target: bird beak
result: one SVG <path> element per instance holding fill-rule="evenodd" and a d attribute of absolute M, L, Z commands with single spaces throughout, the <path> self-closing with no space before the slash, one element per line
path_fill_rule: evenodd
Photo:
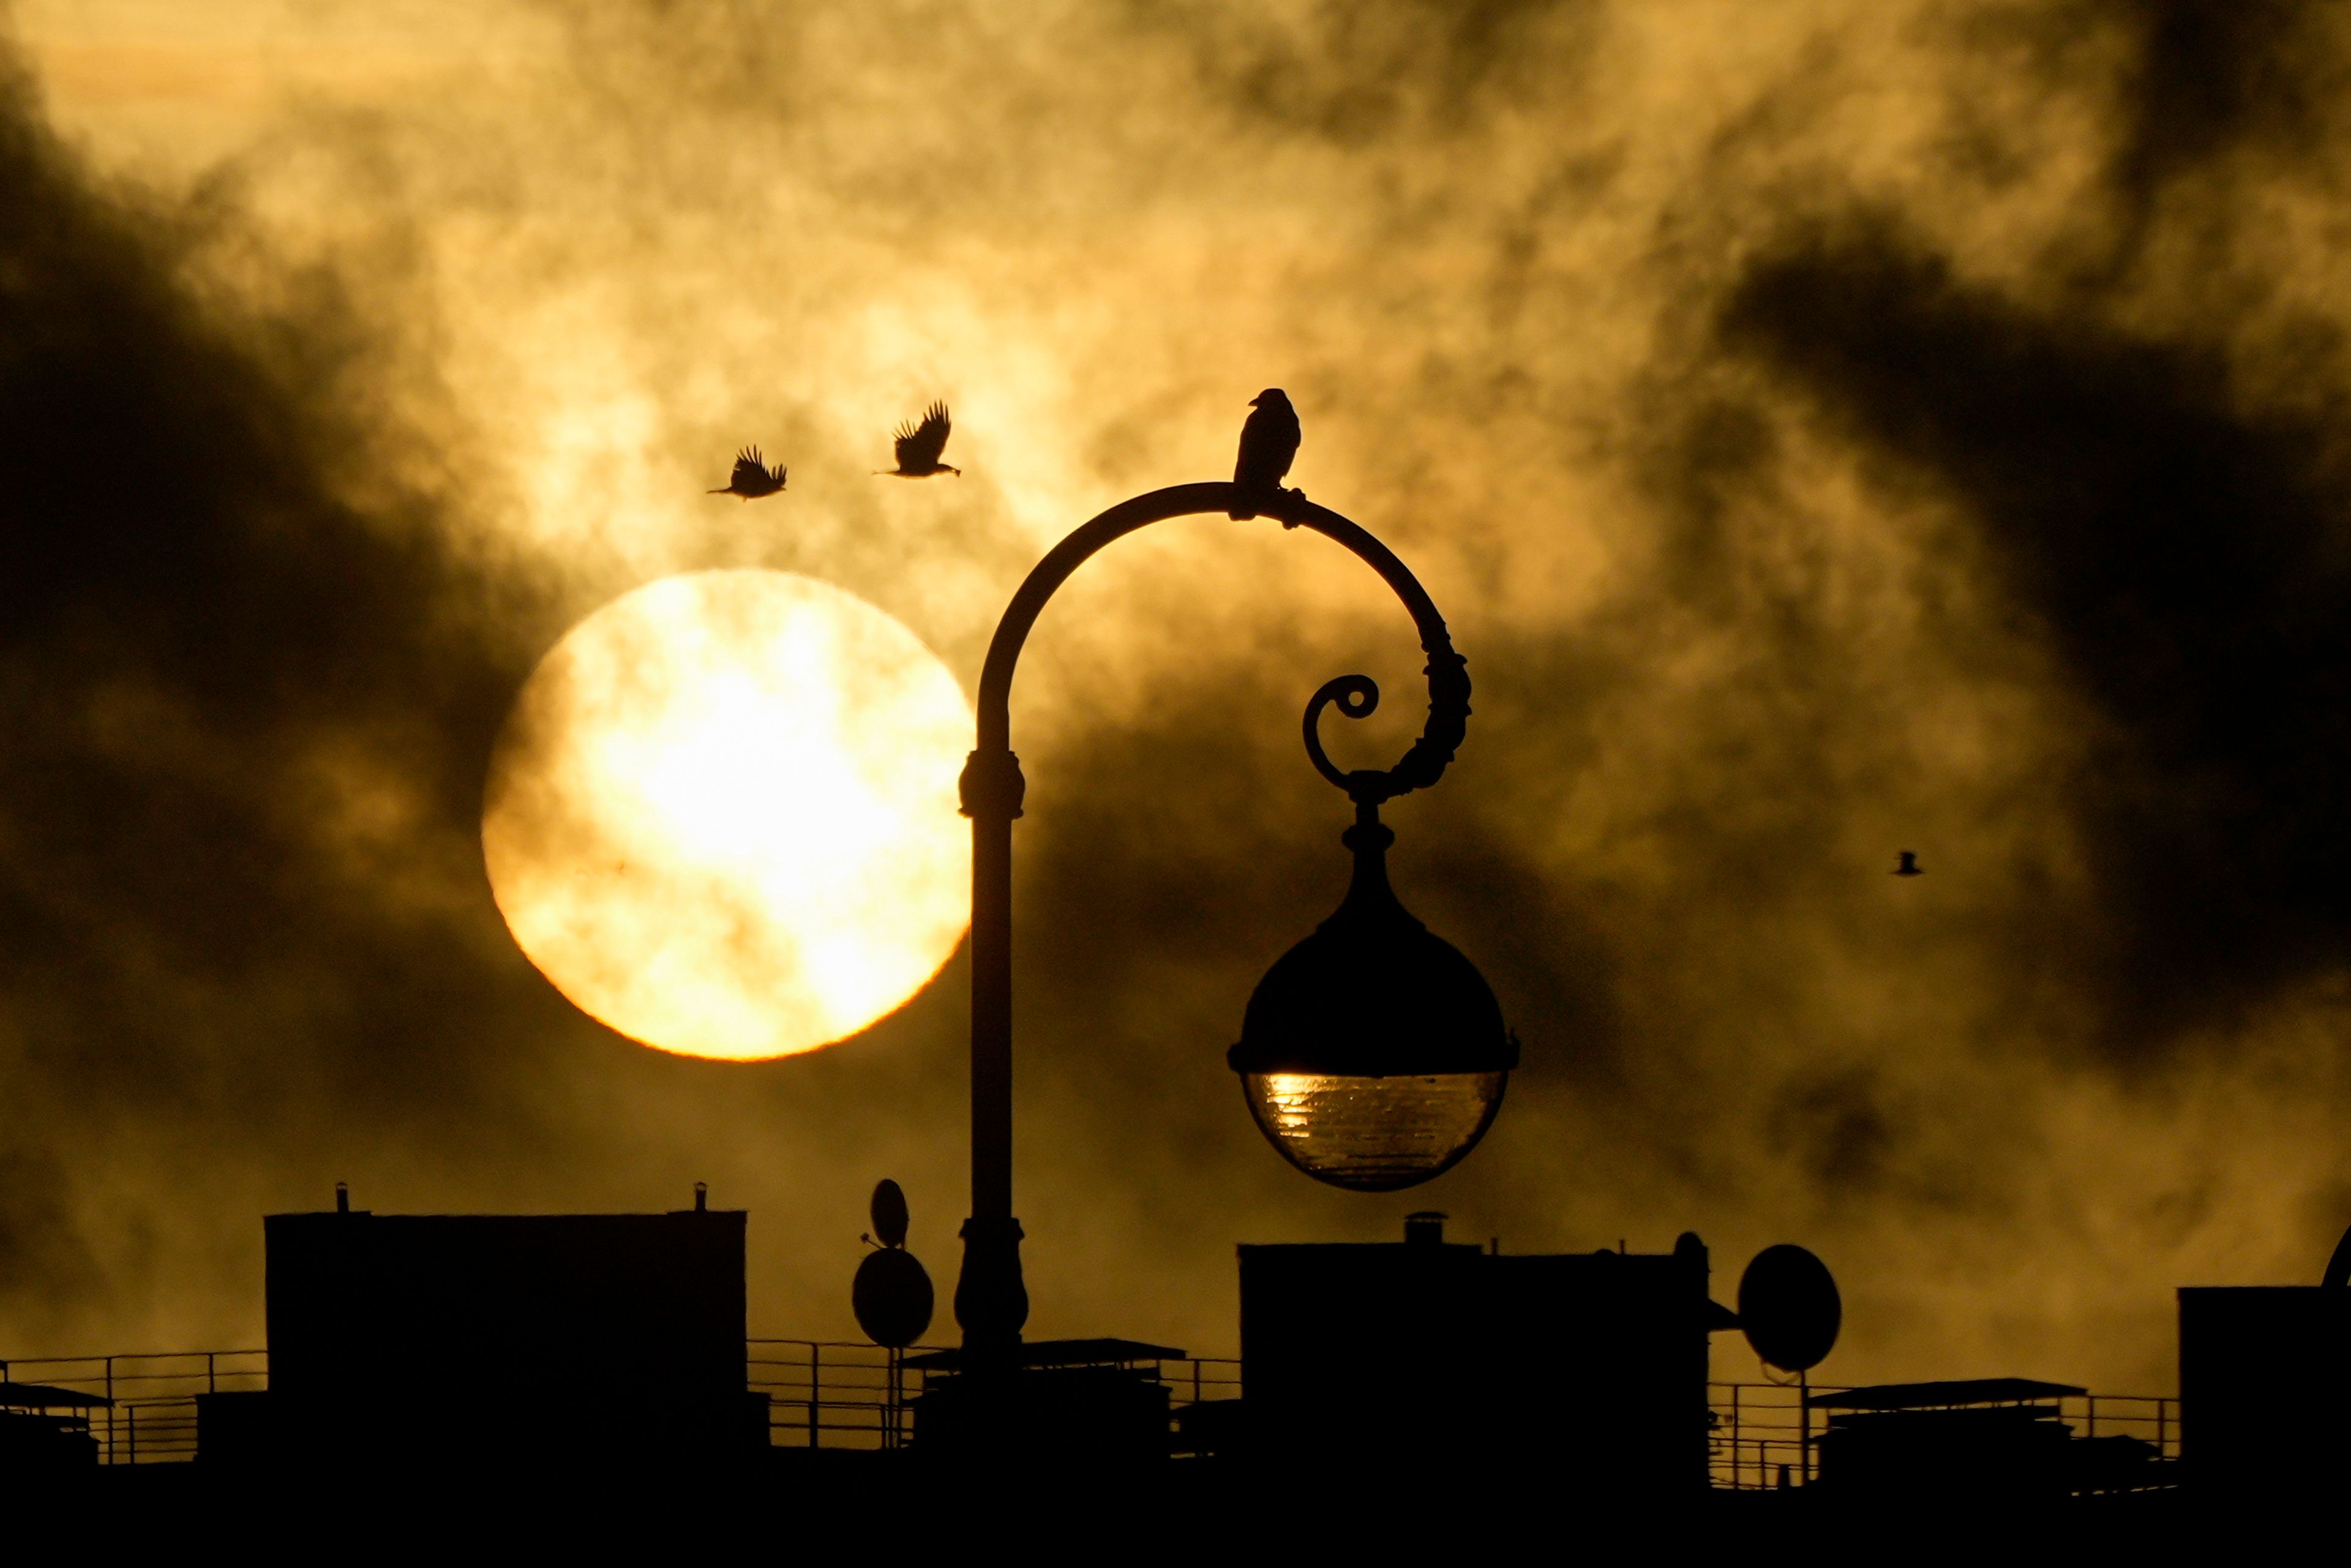
<path fill-rule="evenodd" d="M 1262 400 L 1261 396 L 1250 399 L 1248 406 L 1254 408 L 1260 406 Z"/>

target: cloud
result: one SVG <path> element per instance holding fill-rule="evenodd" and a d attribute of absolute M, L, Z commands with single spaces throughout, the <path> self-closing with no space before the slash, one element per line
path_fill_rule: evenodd
<path fill-rule="evenodd" d="M 12 571 L 0 668 L 14 748 L 0 770 L 0 1061 L 17 1118 L 0 1327 L 47 1347 L 250 1333 L 256 1211 L 316 1202 L 337 1176 L 381 1207 L 650 1207 L 698 1176 L 752 1208 L 761 1327 L 840 1333 L 866 1188 L 898 1176 L 935 1276 L 951 1276 L 962 1176 L 959 962 L 904 1012 L 831 1051 L 750 1070 L 655 1058 L 570 1013 L 511 948 L 482 884 L 473 828 L 491 737 L 523 675 L 567 625 L 643 580 L 708 566 L 771 565 L 830 580 L 900 616 L 968 679 L 1019 574 L 1069 527 L 1134 490 L 1223 472 L 1248 396 L 1284 384 L 1307 421 L 1296 482 L 1388 538 L 1427 582 L 1470 661 L 1476 717 L 1447 779 L 1392 810 L 1401 896 L 1490 977 L 1528 1051 L 1489 1145 L 1436 1186 L 1392 1203 L 1312 1189 L 1259 1144 L 1221 1058 L 1255 977 L 1337 901 L 1344 807 L 1297 754 L 1296 713 L 1322 679 L 1364 668 L 1388 699 L 1347 753 L 1384 762 L 1415 727 L 1419 658 L 1377 580 L 1319 540 L 1204 520 L 1154 529 L 1089 565 L 1041 622 L 1017 688 L 1021 1187 L 1039 1333 L 1116 1332 L 1229 1350 L 1234 1240 L 1381 1235 L 1421 1202 L 1529 1249 L 1707 1235 L 1724 1268 L 1782 1239 L 1826 1254 L 1852 1299 L 1840 1377 L 2017 1372 L 2148 1387 L 2167 1378 L 2169 1286 L 2313 1273 L 2344 1191 L 2337 730 L 2343 322 L 2330 268 L 2342 38 L 2304 9 L 2053 4 L 1067 5 L 1046 22 L 913 0 L 891 5 L 506 7 L 428 30 L 455 63 L 346 101 L 313 92 L 260 115 L 233 157 L 126 180 L 100 104 L 9 99 L 0 261 Z M 937 395 L 954 405 L 966 478 L 924 487 L 874 482 L 891 424 Z M 747 439 L 792 465 L 792 494 L 758 517 L 700 495 Z"/>
<path fill-rule="evenodd" d="M 2162 1045 L 2285 984 L 2336 968 L 2350 908 L 2335 871 L 2347 851 L 2336 806 L 2351 779 L 2341 727 L 2351 603 L 2344 551 L 2345 483 L 2336 433 L 2299 411 L 2245 407 L 2234 389 L 2222 338 L 2205 330 L 2129 331 L 2087 312 L 2044 309 L 1968 283 L 1886 224 L 1860 217 L 1847 231 L 1808 234 L 1757 265 L 1725 303 L 1725 334 L 1816 395 L 1854 438 L 1956 497 L 1991 548 L 2004 598 L 2043 632 L 2096 727 L 2089 752 L 2067 784 L 2100 896 L 2069 942 L 2110 1015 L 2118 1050 Z"/>

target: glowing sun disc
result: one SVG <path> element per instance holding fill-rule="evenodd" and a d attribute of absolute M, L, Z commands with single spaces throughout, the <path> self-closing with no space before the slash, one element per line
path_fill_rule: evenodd
<path fill-rule="evenodd" d="M 950 671 L 903 624 L 856 597 L 810 578 L 766 570 L 718 570 L 667 579 L 634 591 L 580 622 L 547 655 L 524 686 L 496 741 L 481 834 L 492 894 L 521 950 L 570 1001 L 619 1031 L 665 1051 L 747 1061 L 804 1051 L 852 1034 L 903 1004 L 946 962 L 967 925 L 970 844 L 956 811 L 956 779 L 972 736 L 971 712 Z"/>

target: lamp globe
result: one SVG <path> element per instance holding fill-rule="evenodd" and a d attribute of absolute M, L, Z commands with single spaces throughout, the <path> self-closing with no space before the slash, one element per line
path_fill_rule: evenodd
<path fill-rule="evenodd" d="M 1356 856 L 1353 882 L 1337 912 L 1271 966 L 1246 1009 L 1241 1039 L 1227 1054 L 1258 1126 L 1284 1158 L 1315 1179 L 1356 1191 L 1392 1191 L 1421 1184 L 1454 1166 L 1474 1148 L 1496 1116 L 1520 1050 L 1490 988 L 1468 958 L 1405 910 L 1389 883 L 1384 858 L 1394 833 L 1367 810 L 1342 839 Z"/>

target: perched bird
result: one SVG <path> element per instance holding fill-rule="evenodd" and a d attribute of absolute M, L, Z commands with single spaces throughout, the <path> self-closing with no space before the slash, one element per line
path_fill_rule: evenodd
<path fill-rule="evenodd" d="M 1898 852 L 1898 863 L 1891 874 L 1906 877 L 1922 875 L 1924 871 L 1917 863 L 1916 852 L 1905 850 Z"/>
<path fill-rule="evenodd" d="M 1254 497 L 1272 497 L 1280 493 L 1280 481 L 1287 475 L 1301 440 L 1301 425 L 1294 409 L 1282 389 L 1267 389 L 1251 401 L 1252 413 L 1248 417 L 1241 434 L 1233 484 L 1243 493 L 1242 505 Z M 1236 519 L 1256 517 L 1255 510 L 1234 509 L 1228 515 Z"/>
<path fill-rule="evenodd" d="M 903 422 L 894 434 L 895 469 L 875 474 L 918 479 L 944 473 L 960 476 L 960 470 L 939 461 L 952 427 L 948 411 L 943 402 L 933 402 L 919 425 Z"/>
<path fill-rule="evenodd" d="M 747 446 L 736 461 L 728 486 L 705 492 L 712 494 L 734 494 L 746 501 L 781 492 L 785 489 L 787 468 L 779 464 L 770 470 L 764 464 L 761 453 L 757 446 Z"/>

